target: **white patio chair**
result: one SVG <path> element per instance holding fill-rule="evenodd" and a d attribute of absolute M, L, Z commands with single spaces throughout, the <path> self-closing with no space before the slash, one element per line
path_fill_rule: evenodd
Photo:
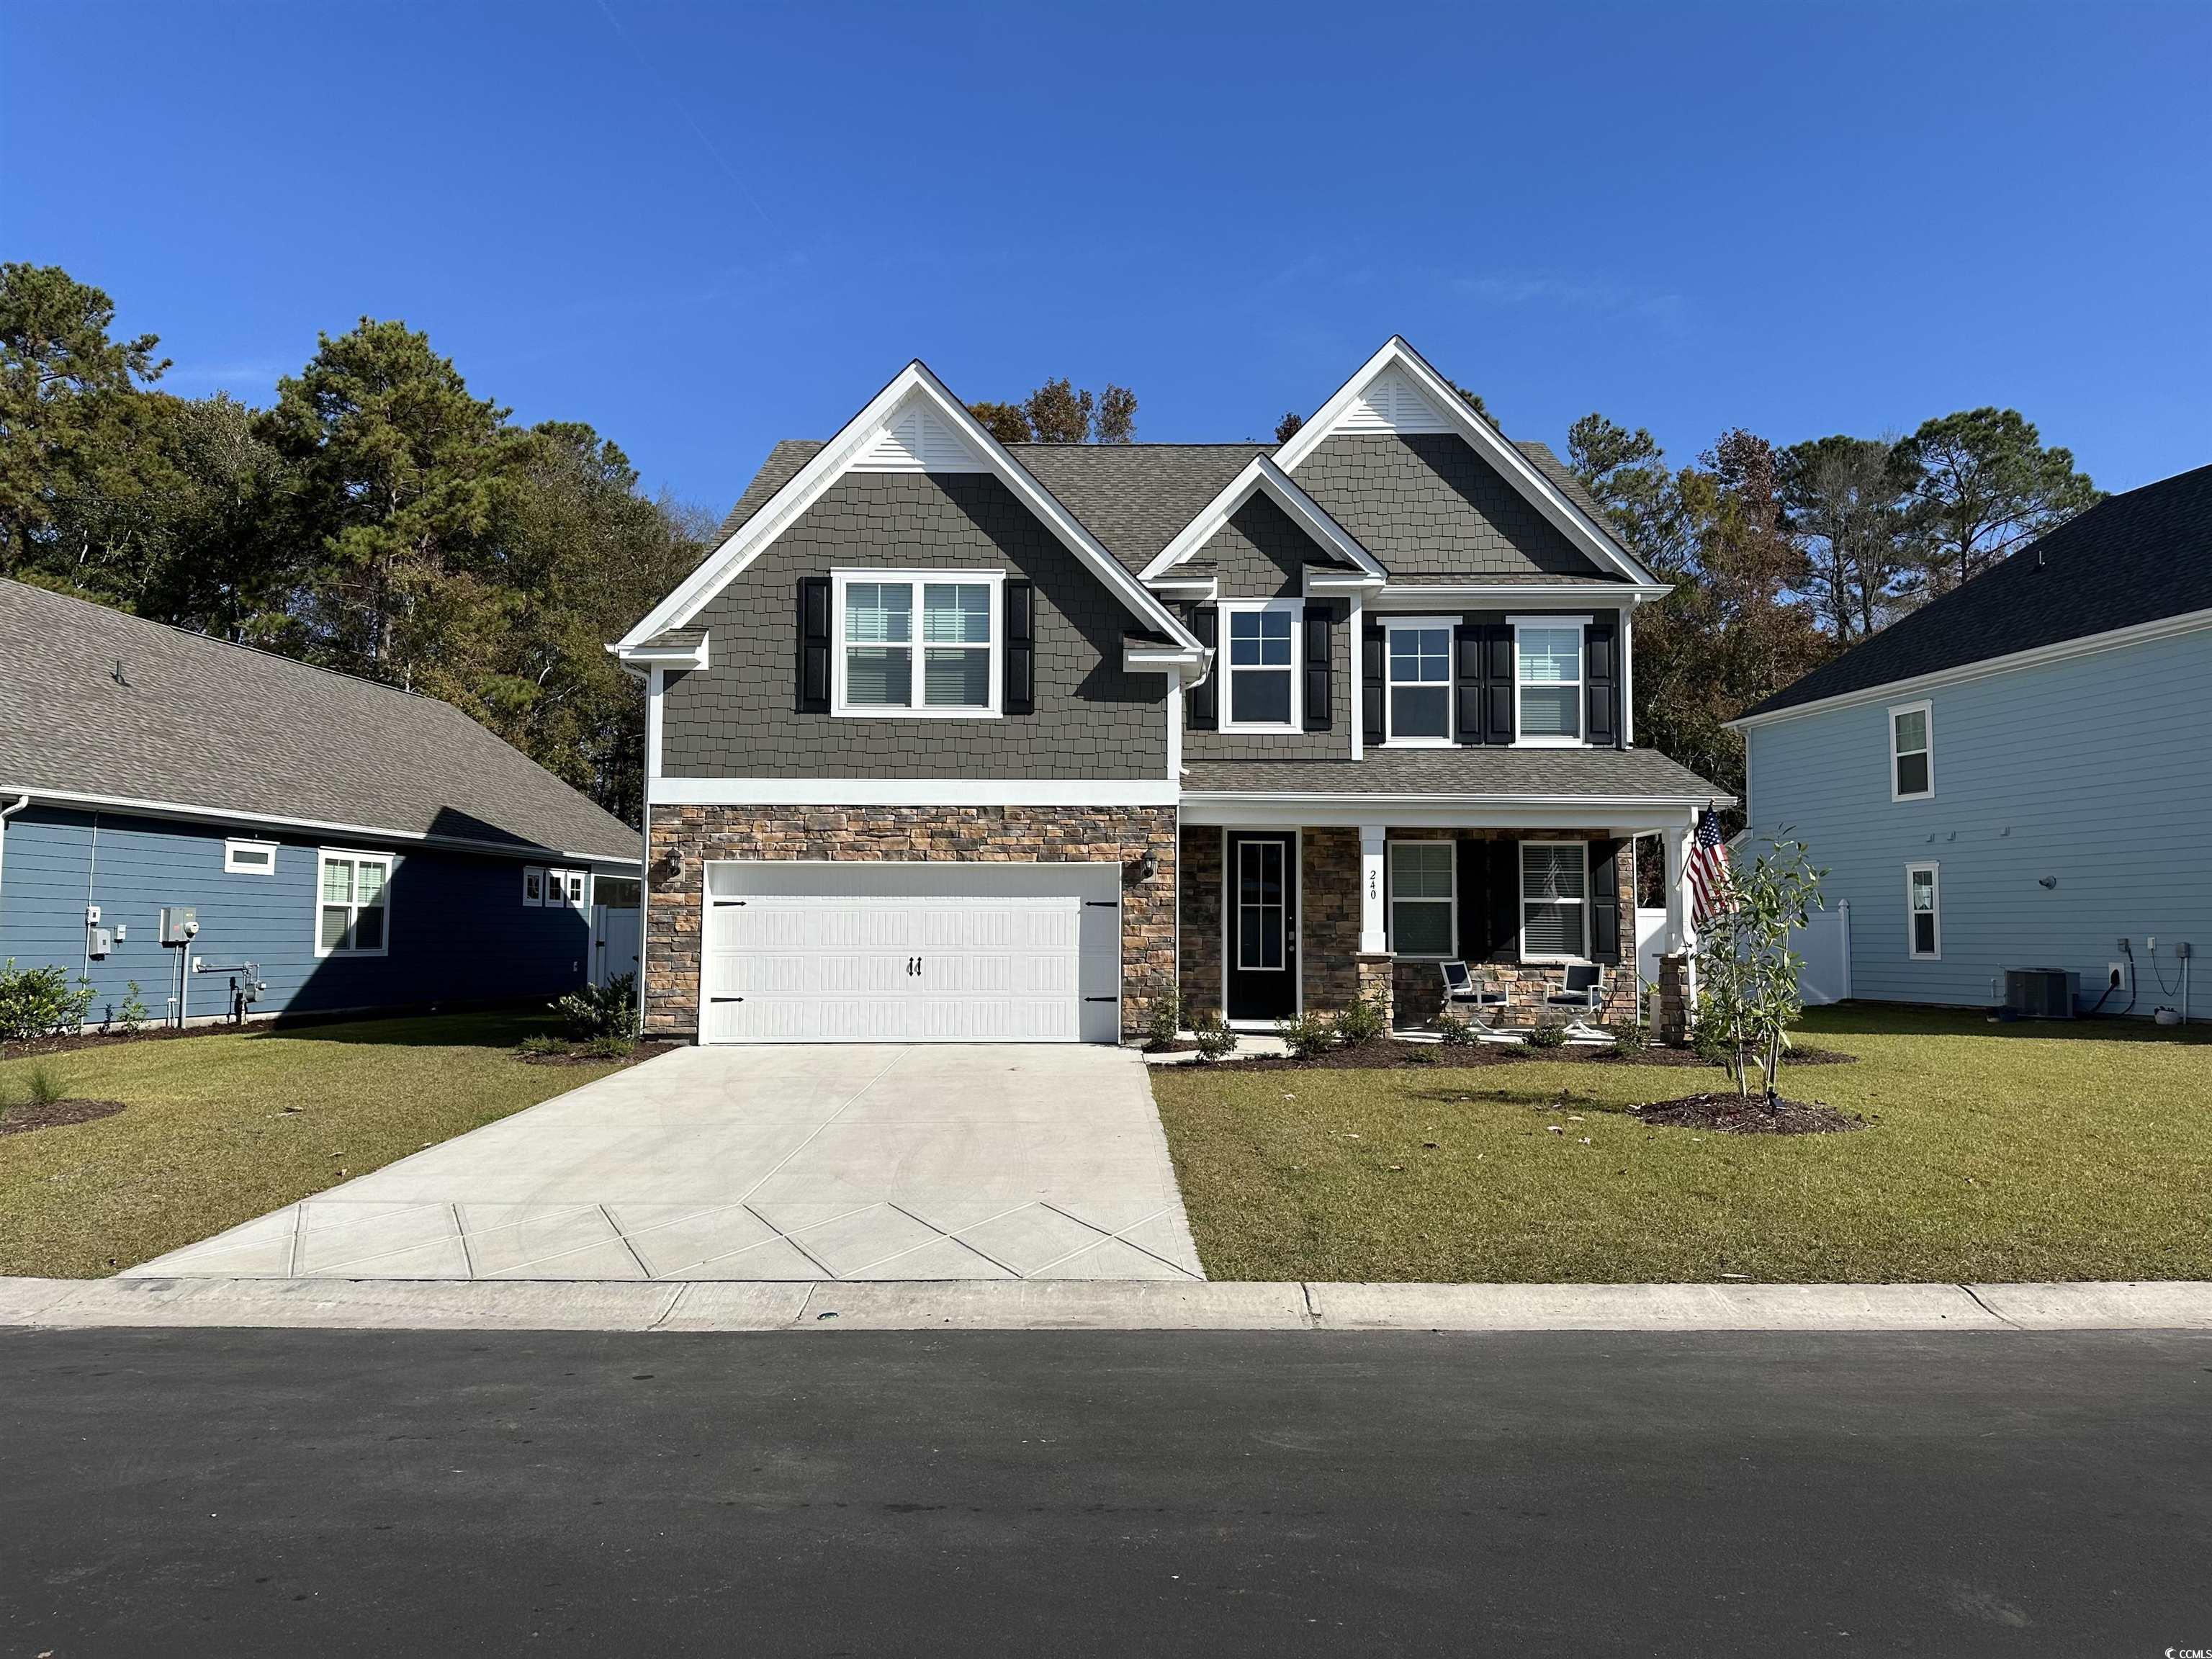
<path fill-rule="evenodd" d="M 1463 961 L 1451 960 L 1440 963 L 1445 988 L 1443 1011 L 1465 1013 L 1478 1029 L 1491 1024 L 1483 1018 L 1487 1012 L 1493 1019 L 1507 1007 L 1510 997 L 1492 975 L 1486 973 L 1478 979 Z"/>
<path fill-rule="evenodd" d="M 1606 999 L 1606 975 L 1604 967 L 1591 963 L 1566 965 L 1561 990 L 1547 994 L 1546 1007 L 1574 1012 L 1565 1028 L 1571 1039 L 1602 1042 L 1611 1041 L 1610 1034 L 1591 1024 L 1587 1017 L 1602 1011 Z"/>

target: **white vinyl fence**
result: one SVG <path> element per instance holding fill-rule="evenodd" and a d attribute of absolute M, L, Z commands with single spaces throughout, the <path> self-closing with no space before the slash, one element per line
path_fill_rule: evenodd
<path fill-rule="evenodd" d="M 1804 961 L 1801 981 L 1802 1000 L 1808 1006 L 1844 1000 L 1852 996 L 1849 901 L 1840 901 L 1835 907 L 1814 913 L 1792 939 L 1790 946 Z M 1668 914 L 1664 908 L 1636 910 L 1637 971 L 1642 982 L 1656 982 Z"/>

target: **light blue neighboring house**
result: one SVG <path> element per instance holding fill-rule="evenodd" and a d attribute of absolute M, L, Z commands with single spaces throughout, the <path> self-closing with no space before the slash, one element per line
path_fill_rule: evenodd
<path fill-rule="evenodd" d="M 2212 982 L 2187 983 L 2212 934 L 2212 465 L 2111 498 L 1757 706 L 1733 723 L 1747 741 L 1748 839 L 1755 845 L 1787 830 L 1808 842 L 1831 905 L 1848 900 L 1850 994 L 1862 1000 L 1995 1007 L 2007 1001 L 2008 969 L 2057 969 L 2078 977 L 2077 1012 L 2148 1016 L 2166 1006 L 2196 1018 L 2212 1012 Z"/>
<path fill-rule="evenodd" d="M 118 1017 L 134 981 L 154 1023 L 496 1002 L 554 996 L 636 963 L 639 834 L 447 703 L 0 580 L 0 956 L 23 968 L 54 964 L 93 985 L 92 1024 Z"/>

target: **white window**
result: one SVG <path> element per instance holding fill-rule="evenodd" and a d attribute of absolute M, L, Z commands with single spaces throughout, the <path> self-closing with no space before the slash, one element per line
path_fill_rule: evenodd
<path fill-rule="evenodd" d="M 1224 602 L 1219 606 L 1224 639 L 1221 647 L 1226 677 L 1226 705 L 1219 722 L 1222 731 L 1276 732 L 1302 730 L 1299 672 L 1301 605 L 1297 602 Z"/>
<path fill-rule="evenodd" d="M 1522 923 L 1520 957 L 1524 963 L 1570 962 L 1588 959 L 1588 848 L 1585 842 L 1525 841 L 1520 843 Z"/>
<path fill-rule="evenodd" d="M 833 572 L 837 635 L 832 707 L 837 715 L 995 716 L 1000 711 L 1000 572 Z"/>
<path fill-rule="evenodd" d="M 1400 957 L 1441 959 L 1455 957 L 1455 845 L 1452 841 L 1397 842 L 1389 844 L 1390 940 L 1392 953 Z"/>
<path fill-rule="evenodd" d="M 1394 744 L 1446 744 L 1451 741 L 1451 661 L 1453 631 L 1450 623 L 1432 618 L 1387 621 L 1386 740 Z"/>
<path fill-rule="evenodd" d="M 1517 743 L 1534 746 L 1579 744 L 1583 740 L 1583 630 L 1588 617 L 1522 617 L 1509 618 L 1516 630 L 1516 732 Z"/>
<path fill-rule="evenodd" d="M 522 871 L 522 903 L 528 908 L 541 907 L 545 901 L 546 872 L 541 868 L 526 866 Z"/>
<path fill-rule="evenodd" d="M 1907 865 L 1908 956 L 1917 959 L 1941 959 L 1939 865 L 1933 863 Z"/>
<path fill-rule="evenodd" d="M 1932 766 L 1932 715 L 1929 702 L 1922 702 L 1891 708 L 1888 712 L 1891 749 L 1891 779 L 1893 800 L 1931 798 L 1934 793 Z"/>
<path fill-rule="evenodd" d="M 581 871 L 555 869 L 547 872 L 544 903 L 549 906 L 568 905 L 580 908 L 587 902 L 589 878 L 586 872 Z"/>
<path fill-rule="evenodd" d="M 253 840 L 232 839 L 226 842 L 224 867 L 226 873 L 245 873 L 253 875 L 272 875 L 276 870 L 277 844 Z"/>
<path fill-rule="evenodd" d="M 318 903 L 314 952 L 316 956 L 382 956 L 388 953 L 388 887 L 392 860 L 390 854 L 325 849 L 319 854 Z"/>

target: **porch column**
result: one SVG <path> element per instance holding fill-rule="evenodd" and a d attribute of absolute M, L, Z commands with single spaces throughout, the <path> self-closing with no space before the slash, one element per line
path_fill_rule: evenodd
<path fill-rule="evenodd" d="M 1359 951 L 1364 955 L 1382 955 L 1388 949 L 1384 902 L 1384 866 L 1387 827 L 1377 825 L 1360 825 L 1361 925 Z"/>
<path fill-rule="evenodd" d="M 1663 830 L 1668 923 L 1668 952 L 1692 956 L 1695 948 L 1695 928 L 1691 912 L 1687 870 L 1692 830 L 1686 826 Z"/>

